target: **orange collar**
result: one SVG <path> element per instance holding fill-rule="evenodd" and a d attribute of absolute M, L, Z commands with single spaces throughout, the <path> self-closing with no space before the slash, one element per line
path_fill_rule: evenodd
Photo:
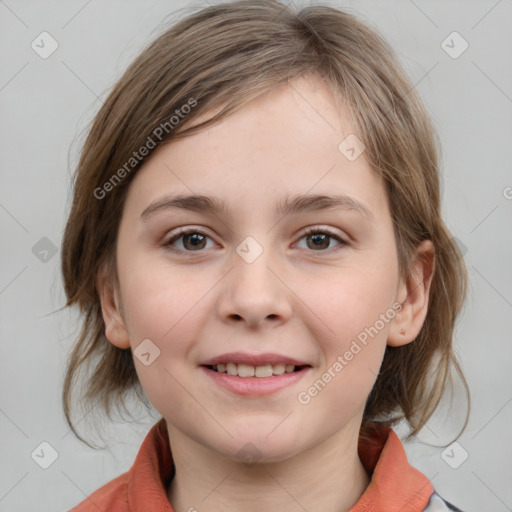
<path fill-rule="evenodd" d="M 349 512 L 419 512 L 425 509 L 434 490 L 431 483 L 427 477 L 408 463 L 407 457 L 400 439 L 390 427 L 380 424 L 374 424 L 373 431 L 369 440 L 359 440 L 358 450 L 360 458 L 365 468 L 371 475 L 371 482 L 356 504 L 351 508 Z"/>
<path fill-rule="evenodd" d="M 401 441 L 390 427 L 381 425 L 375 427 L 370 440 L 360 440 L 358 448 L 361 460 L 366 469 L 372 476 L 369 486 L 350 512 L 419 512 L 424 510 L 433 492 L 433 488 L 428 478 L 409 464 Z M 163 512 L 174 512 L 167 498 L 167 487 L 174 473 L 173 464 L 165 420 L 163 418 L 152 427 L 143 442 L 134 463 L 128 472 L 116 479 L 118 485 L 122 484 L 122 477 L 126 475 L 128 509 L 132 512 L 137 512 L 151 509 Z M 120 499 L 121 490 L 107 484 L 110 488 L 110 504 L 114 494 Z M 98 503 L 93 494 L 91 498 Z"/>

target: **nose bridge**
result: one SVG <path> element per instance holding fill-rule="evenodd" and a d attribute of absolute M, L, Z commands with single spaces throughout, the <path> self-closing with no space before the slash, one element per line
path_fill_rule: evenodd
<path fill-rule="evenodd" d="M 270 270 L 275 260 L 272 254 L 272 250 L 267 242 L 265 247 L 252 236 L 247 236 L 236 248 L 236 255 L 233 255 L 234 261 L 234 272 L 233 281 L 240 285 L 238 292 L 243 293 L 246 286 L 248 294 L 250 292 L 252 297 L 256 298 L 257 295 L 271 295 L 271 289 L 275 288 L 275 277 Z M 268 243 L 269 236 L 265 239 Z"/>
<path fill-rule="evenodd" d="M 273 266 L 272 261 L 275 259 L 271 253 L 271 249 L 260 245 L 256 246 L 254 242 L 243 241 L 236 249 L 236 255 L 234 255 L 234 272 L 237 276 L 239 282 L 246 282 L 254 292 L 257 289 L 263 290 L 273 286 L 270 278 L 275 279 L 269 268 Z"/>
<path fill-rule="evenodd" d="M 289 315 L 291 309 L 287 296 L 286 287 L 276 275 L 277 260 L 272 253 L 270 248 L 265 247 L 252 236 L 247 236 L 236 248 L 236 254 L 233 254 L 233 268 L 227 280 L 222 298 L 220 311 L 224 318 L 230 317 L 241 318 L 252 324 L 258 324 L 266 319 L 279 317 L 283 319 Z"/>

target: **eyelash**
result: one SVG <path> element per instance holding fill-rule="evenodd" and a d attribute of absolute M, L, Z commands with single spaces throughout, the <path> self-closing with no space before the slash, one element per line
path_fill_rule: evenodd
<path fill-rule="evenodd" d="M 314 252 L 329 252 L 337 250 L 349 245 L 347 241 L 341 238 L 337 235 L 328 230 L 318 228 L 313 226 L 305 229 L 302 235 L 299 239 L 300 240 L 305 237 L 314 234 L 324 234 L 333 239 L 339 242 L 339 246 L 333 248 L 323 249 L 317 251 L 311 250 Z M 163 244 L 170 250 L 177 253 L 200 253 L 206 249 L 195 251 L 184 250 L 175 248 L 170 245 L 184 236 L 192 234 L 199 234 L 211 239 L 208 235 L 199 229 L 192 229 L 183 229 L 174 235 Z"/>

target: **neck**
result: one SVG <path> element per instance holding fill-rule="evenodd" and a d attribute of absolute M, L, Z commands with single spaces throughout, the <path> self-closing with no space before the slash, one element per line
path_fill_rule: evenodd
<path fill-rule="evenodd" d="M 193 512 L 197 510 L 204 512 L 259 512 L 263 510 L 279 510 L 283 512 L 302 510 L 319 510 L 327 512 L 346 512 L 357 502 L 371 481 L 357 454 L 358 428 L 345 428 L 315 446 L 284 461 L 272 463 L 259 463 L 252 466 L 228 458 L 190 439 L 168 423 L 169 436 L 175 468 L 175 475 L 168 488 L 169 500 L 175 512 Z"/>

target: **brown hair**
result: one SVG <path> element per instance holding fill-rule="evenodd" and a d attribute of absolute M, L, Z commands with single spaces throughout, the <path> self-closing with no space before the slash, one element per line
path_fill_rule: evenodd
<path fill-rule="evenodd" d="M 71 416 L 79 371 L 95 362 L 80 398 L 87 404 L 100 402 L 109 417 L 112 405 L 125 407 L 126 392 L 133 391 L 147 404 L 134 367 L 131 350 L 114 347 L 105 337 L 101 307 L 95 281 L 101 265 L 107 263 L 113 281 L 117 283 L 115 263 L 116 236 L 128 187 L 136 172 L 155 148 L 139 161 L 130 160 L 136 150 L 146 145 L 159 126 L 167 129 L 155 146 L 189 135 L 226 117 L 260 94 L 288 80 L 314 72 L 320 74 L 347 105 L 365 146 L 368 163 L 385 179 L 395 231 L 401 277 L 408 276 L 415 247 L 424 239 L 431 239 L 436 249 L 436 263 L 431 287 L 427 317 L 415 342 L 399 347 L 387 347 L 379 376 L 367 401 L 361 433 L 379 417 L 391 424 L 405 417 L 415 434 L 425 424 L 439 403 L 454 366 L 469 396 L 469 391 L 452 348 L 453 329 L 466 293 L 467 273 L 462 256 L 441 219 L 437 137 L 426 110 L 393 53 L 380 35 L 350 14 L 325 6 L 312 6 L 296 12 L 275 0 L 261 1 L 246 0 L 214 5 L 189 15 L 164 32 L 135 59 L 113 89 L 93 121 L 80 157 L 74 181 L 74 196 L 62 243 L 62 272 L 68 307 L 77 304 L 83 317 L 82 331 L 68 358 L 62 396 L 66 420 L 76 436 L 90 446 L 76 431 Z M 187 104 L 195 107 L 187 110 L 186 122 L 170 127 L 169 118 Z M 223 107 L 215 116 L 187 130 L 188 123 L 199 115 Z"/>

